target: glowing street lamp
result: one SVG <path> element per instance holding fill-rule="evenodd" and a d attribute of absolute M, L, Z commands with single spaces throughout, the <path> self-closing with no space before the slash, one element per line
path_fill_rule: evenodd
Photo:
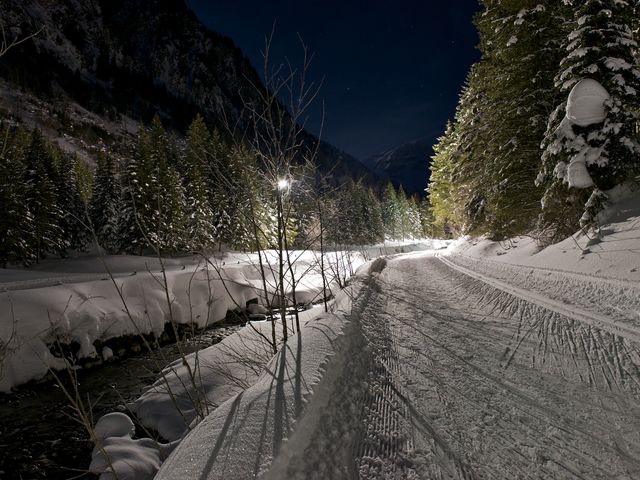
<path fill-rule="evenodd" d="M 277 185 L 278 190 L 283 191 L 283 190 L 287 190 L 289 188 L 290 184 L 289 180 L 285 178 L 278 180 Z"/>

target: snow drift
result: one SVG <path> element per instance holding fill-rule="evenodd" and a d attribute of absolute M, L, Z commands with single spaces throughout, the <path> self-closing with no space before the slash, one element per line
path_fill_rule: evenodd
<path fill-rule="evenodd" d="M 0 317 L 4 320 L 0 325 L 0 391 L 6 392 L 15 386 L 45 376 L 50 369 L 65 368 L 65 361 L 53 354 L 51 346 L 57 342 L 64 344 L 78 344 L 78 358 L 99 358 L 101 354 L 110 356 L 109 349 L 97 353 L 94 343 L 126 335 L 161 334 L 170 319 L 179 324 L 194 324 L 202 328 L 224 319 L 227 311 L 244 308 L 249 300 L 258 299 L 264 304 L 274 299 L 264 299 L 262 279 L 256 255 L 228 254 L 220 259 L 188 259 L 181 265 L 175 261 L 166 266 L 164 272 L 151 270 L 141 273 L 132 268 L 129 275 L 110 278 L 104 272 L 100 275 L 105 279 L 65 284 L 60 280 L 43 287 L 0 292 Z M 292 252 L 294 271 L 299 283 L 296 287 L 296 302 L 309 303 L 320 298 L 322 290 L 322 279 L 319 269 L 319 256 L 314 252 Z M 343 253 L 328 253 L 325 260 L 336 271 L 326 272 L 333 278 L 337 270 L 343 280 L 351 268 L 355 268 L 364 261 L 361 254 L 352 253 L 339 260 Z M 265 259 L 269 295 L 276 291 L 275 252 L 267 252 Z M 335 279 L 329 286 L 334 291 L 338 290 Z M 291 296 L 291 288 L 289 284 L 286 295 Z M 132 263 L 140 262 L 133 257 Z"/>

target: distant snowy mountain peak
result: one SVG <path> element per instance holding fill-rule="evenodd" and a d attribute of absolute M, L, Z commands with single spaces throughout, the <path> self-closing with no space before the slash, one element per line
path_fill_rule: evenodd
<path fill-rule="evenodd" d="M 402 185 L 406 192 L 423 194 L 428 180 L 428 166 L 432 153 L 433 139 L 425 137 L 397 146 L 386 151 L 368 158 L 363 162 L 382 177 L 389 179 L 397 187 Z"/>

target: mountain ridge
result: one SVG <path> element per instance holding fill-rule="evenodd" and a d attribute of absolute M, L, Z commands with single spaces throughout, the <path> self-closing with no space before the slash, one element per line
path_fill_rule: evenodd
<path fill-rule="evenodd" d="M 136 124 L 147 124 L 155 114 L 159 114 L 166 126 L 182 134 L 197 113 L 202 114 L 209 126 L 223 129 L 225 121 L 235 125 L 247 123 L 243 116 L 243 101 L 257 98 L 256 86 L 264 88 L 257 72 L 232 40 L 205 27 L 182 0 L 5 0 L 2 5 L 3 20 L 12 36 L 21 37 L 45 27 L 34 39 L 11 50 L 0 62 L 0 76 L 6 82 L 0 87 L 14 98 L 13 105 L 2 104 L 0 113 L 16 122 L 43 128 L 49 138 L 60 144 L 74 143 L 78 153 L 90 159 L 94 154 L 91 138 L 79 137 L 77 132 L 94 132 L 88 137 L 97 137 L 102 144 L 96 149 L 109 149 L 119 139 L 125 140 L 134 133 Z M 317 162 L 323 171 L 333 171 L 336 178 L 345 176 L 375 178 L 375 174 L 356 159 L 325 142 L 321 142 Z M 74 104 L 87 114 L 79 117 L 74 115 Z M 304 132 L 305 142 L 312 144 L 316 139 L 310 134 Z"/>
<path fill-rule="evenodd" d="M 429 174 L 430 155 L 432 154 L 433 140 L 430 136 L 424 136 L 409 142 L 398 145 L 378 154 L 369 157 L 362 162 L 380 176 L 388 179 L 397 187 L 402 186 L 407 193 L 424 196 L 424 191 L 427 185 Z"/>

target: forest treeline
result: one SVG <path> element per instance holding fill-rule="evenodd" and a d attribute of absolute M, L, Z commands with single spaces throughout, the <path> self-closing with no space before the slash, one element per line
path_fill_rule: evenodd
<path fill-rule="evenodd" d="M 3 211 L 0 221 L 0 264 L 38 262 L 48 255 L 65 256 L 68 252 L 85 250 L 97 242 L 106 253 L 152 254 L 178 254 L 211 251 L 222 246 L 239 250 L 277 247 L 279 228 L 285 230 L 287 246 L 295 248 L 317 248 L 321 241 L 327 246 L 374 244 L 385 239 L 403 239 L 428 236 L 430 223 L 427 203 L 396 189 L 390 184 L 380 192 L 360 181 L 348 180 L 338 184 L 308 163 L 292 167 L 283 185 L 273 184 L 272 176 L 266 175 L 255 154 L 247 146 L 226 140 L 216 131 L 210 131 L 200 116 L 193 121 L 184 140 L 168 134 L 157 116 L 150 127 L 140 129 L 135 146 L 129 155 L 117 156 L 105 152 L 98 155 L 96 168 L 90 168 L 85 161 L 47 141 L 39 130 L 16 127 L 7 128 L 0 160 L 0 195 Z M 287 212 L 277 215 L 278 201 Z"/>
<path fill-rule="evenodd" d="M 608 191 L 619 185 L 637 183 L 640 172 L 639 113 L 640 72 L 638 66 L 638 29 L 640 25 L 639 0 L 557 0 L 546 2 L 535 0 L 481 0 L 483 9 L 474 19 L 479 35 L 480 61 L 472 67 L 461 94 L 455 117 L 435 146 L 428 191 L 436 230 L 450 229 L 457 233 L 488 234 L 498 240 L 521 234 L 534 234 L 544 244 L 559 240 L 581 228 L 597 227 L 597 215 L 607 203 Z M 605 118 L 577 118 L 598 107 L 598 94 Z M 577 113 L 567 113 L 572 107 Z"/>

